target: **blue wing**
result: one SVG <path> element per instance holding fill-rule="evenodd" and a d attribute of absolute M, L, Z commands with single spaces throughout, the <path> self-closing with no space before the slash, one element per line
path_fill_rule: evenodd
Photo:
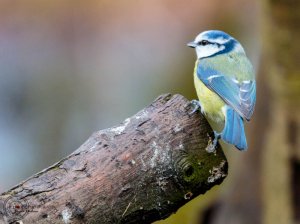
<path fill-rule="evenodd" d="M 253 113 L 254 108 L 256 99 L 256 85 L 255 80 L 247 80 L 239 82 L 239 81 L 225 74 L 223 74 L 216 70 L 210 67 L 202 66 L 199 62 L 197 70 L 197 75 L 200 80 L 210 89 L 216 93 L 229 105 L 236 111 L 245 119 L 250 120 Z"/>

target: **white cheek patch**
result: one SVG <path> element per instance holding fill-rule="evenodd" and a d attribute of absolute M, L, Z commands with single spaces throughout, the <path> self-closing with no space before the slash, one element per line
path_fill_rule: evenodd
<path fill-rule="evenodd" d="M 196 49 L 197 56 L 198 58 L 202 58 L 210 56 L 225 49 L 225 46 L 222 46 L 218 47 L 218 46 L 213 44 L 208 44 L 210 45 L 201 46 L 197 46 Z"/>

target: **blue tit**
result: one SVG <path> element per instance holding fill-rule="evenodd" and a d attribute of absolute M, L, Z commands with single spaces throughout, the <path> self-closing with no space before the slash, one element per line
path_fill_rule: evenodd
<path fill-rule="evenodd" d="M 188 43 L 189 47 L 195 48 L 197 58 L 194 71 L 194 82 L 199 101 L 193 100 L 192 102 L 195 107 L 193 111 L 194 113 L 199 107 L 214 129 L 214 138 L 207 150 L 214 151 L 218 140 L 220 138 L 224 141 L 233 145 L 240 150 L 247 150 L 247 144 L 244 126 L 244 120 L 249 121 L 253 113 L 256 99 L 256 86 L 254 70 L 251 63 L 247 57 L 243 48 L 237 40 L 226 33 L 222 31 L 212 30 L 200 33 L 192 42 Z"/>

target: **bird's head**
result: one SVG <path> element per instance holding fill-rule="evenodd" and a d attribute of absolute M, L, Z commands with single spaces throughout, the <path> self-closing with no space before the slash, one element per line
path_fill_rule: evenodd
<path fill-rule="evenodd" d="M 199 34 L 195 39 L 195 40 L 187 44 L 190 47 L 195 48 L 198 60 L 199 59 L 203 58 L 212 57 L 221 54 L 226 54 L 232 52 L 240 53 L 245 54 L 244 50 L 240 43 L 235 39 L 228 34 L 222 31 L 214 30 L 208 30 L 210 31 L 205 31 Z"/>

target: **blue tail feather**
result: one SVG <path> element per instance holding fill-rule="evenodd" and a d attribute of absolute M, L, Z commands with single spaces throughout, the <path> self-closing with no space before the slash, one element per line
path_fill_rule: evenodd
<path fill-rule="evenodd" d="M 226 110 L 226 113 L 225 126 L 222 132 L 221 137 L 223 140 L 233 145 L 240 150 L 246 150 L 247 148 L 247 143 L 244 129 L 244 125 L 243 120 L 239 114 L 231 108 L 229 106 Z"/>

